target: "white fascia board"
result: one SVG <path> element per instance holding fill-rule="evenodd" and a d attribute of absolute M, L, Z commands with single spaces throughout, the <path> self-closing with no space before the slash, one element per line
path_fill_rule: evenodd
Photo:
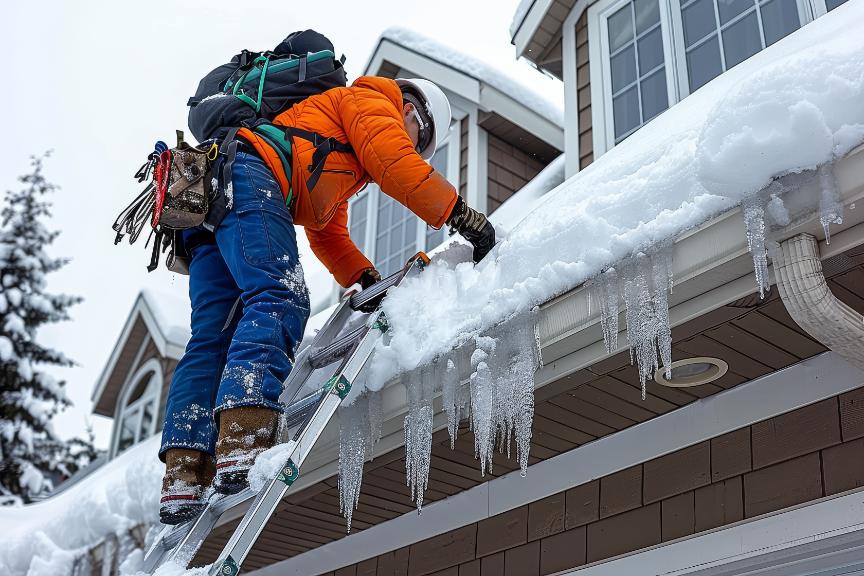
<path fill-rule="evenodd" d="M 685 406 L 679 409 L 584 445 L 531 466 L 524 478 L 516 471 L 424 507 L 422 516 L 408 513 L 360 532 L 251 573 L 258 576 L 293 575 L 328 572 L 417 542 L 527 504 L 598 478 L 763 420 L 837 395 L 859 387 L 864 380 L 864 374 L 833 353 L 828 352 Z M 399 386 L 390 389 L 401 391 L 403 401 L 385 396 L 385 410 L 396 408 L 390 415 L 404 413 L 404 388 Z M 315 469 L 302 485 L 304 470 L 295 486 L 307 486 L 328 476 Z M 437 429 L 446 425 L 444 415 L 438 414 L 433 425 Z M 384 438 L 389 444 L 401 431 L 396 429 Z M 646 574 L 642 570 L 612 572 L 608 574 Z M 327 466 L 328 474 L 336 473 L 334 462 Z"/>
<path fill-rule="evenodd" d="M 771 576 L 802 576 L 812 574 L 859 574 L 864 562 L 864 493 L 860 490 L 831 497 L 752 520 L 745 521 L 700 535 L 657 546 L 647 550 L 562 573 L 561 576 L 618 576 L 622 574 L 716 576 L 748 575 Z M 821 571 L 844 566 L 849 570 L 825 573 Z"/>
<path fill-rule="evenodd" d="M 516 125 L 531 133 L 559 150 L 564 152 L 564 128 L 552 122 L 543 116 L 490 85 L 481 83 L 479 106 L 485 110 L 492 110 Z"/>
<path fill-rule="evenodd" d="M 512 44 L 516 47 L 516 57 L 518 58 L 523 56 L 532 61 L 531 55 L 526 55 L 525 52 L 534 35 L 548 12 L 553 0 L 535 0 L 529 11 L 525 15 L 517 30 L 516 34 L 511 40 Z"/>

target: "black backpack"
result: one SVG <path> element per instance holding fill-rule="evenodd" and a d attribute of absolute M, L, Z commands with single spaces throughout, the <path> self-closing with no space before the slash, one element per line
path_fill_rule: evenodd
<path fill-rule="evenodd" d="M 201 80 L 195 95 L 188 100 L 189 111 L 188 124 L 192 133 L 199 142 L 223 138 L 231 127 L 252 127 L 260 120 L 273 120 L 276 116 L 309 96 L 321 93 L 331 88 L 347 86 L 347 78 L 343 67 L 344 57 L 336 59 L 333 44 L 324 36 L 312 29 L 291 34 L 272 51 L 257 53 L 244 50 L 229 62 L 214 69 Z"/>

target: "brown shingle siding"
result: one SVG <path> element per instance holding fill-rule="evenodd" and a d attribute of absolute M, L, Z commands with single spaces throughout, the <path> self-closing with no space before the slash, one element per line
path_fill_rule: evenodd
<path fill-rule="evenodd" d="M 820 454 L 816 452 L 749 473 L 744 476 L 744 509 L 747 518 L 782 509 L 823 496 L 820 461 Z"/>
<path fill-rule="evenodd" d="M 825 495 L 829 495 L 864 486 L 864 437 L 843 444 L 826 449 L 822 453 L 823 471 Z"/>
<path fill-rule="evenodd" d="M 481 561 L 479 558 L 468 563 L 463 564 L 459 566 L 458 576 L 481 576 Z"/>
<path fill-rule="evenodd" d="M 638 465 L 602 478 L 600 482 L 600 503 L 599 514 L 600 518 L 604 518 L 637 508 L 642 505 L 642 466 Z"/>
<path fill-rule="evenodd" d="M 751 471 L 751 432 L 750 427 L 746 427 L 723 435 L 711 440 L 711 461 L 712 481 L 716 482 Z"/>
<path fill-rule="evenodd" d="M 543 169 L 544 164 L 529 154 L 498 137 L 490 133 L 487 138 L 488 145 L 487 152 L 488 167 L 487 172 L 487 210 L 489 214 L 520 189 Z"/>
<path fill-rule="evenodd" d="M 596 480 L 567 490 L 566 495 L 566 506 L 565 529 L 569 529 L 584 525 L 599 519 L 599 494 L 600 484 L 599 480 Z"/>
<path fill-rule="evenodd" d="M 377 564 L 377 576 L 407 576 L 408 570 L 409 548 L 405 547 L 379 556 Z"/>
<path fill-rule="evenodd" d="M 534 541 L 515 548 L 509 549 L 505 552 L 505 565 L 504 576 L 539 576 L 540 570 L 540 541 Z"/>
<path fill-rule="evenodd" d="M 545 575 L 582 565 L 586 563 L 587 530 L 585 526 L 570 530 L 542 539 L 540 549 L 540 575 Z"/>
<path fill-rule="evenodd" d="M 590 60 L 587 23 L 587 10 L 576 23 L 576 74 L 577 106 L 579 113 L 578 127 L 579 133 L 579 148 L 578 152 L 580 169 L 587 167 L 593 160 L 592 119 L 591 111 L 590 68 L 589 60 Z"/>
<path fill-rule="evenodd" d="M 661 504 L 662 524 L 662 540 L 667 541 L 694 534 L 695 528 L 694 492 L 690 491 L 662 501 Z"/>
<path fill-rule="evenodd" d="M 409 563 L 408 576 L 424 576 L 474 559 L 477 540 L 477 524 L 472 524 L 411 545 L 409 553 Z"/>
<path fill-rule="evenodd" d="M 459 195 L 466 198 L 467 192 L 468 168 L 468 156 L 469 144 L 468 140 L 469 126 L 469 117 L 467 116 L 460 121 L 460 164 L 459 187 Z"/>
<path fill-rule="evenodd" d="M 481 558 L 481 576 L 501 576 L 504 572 L 504 552 L 499 552 L 499 553 Z"/>
<path fill-rule="evenodd" d="M 376 558 L 368 559 L 361 562 L 357 565 L 357 576 L 377 576 L 377 556 Z"/>
<path fill-rule="evenodd" d="M 839 397 L 840 407 L 841 427 L 843 440 L 847 441 L 864 436 L 864 388 L 860 388 L 843 394 Z"/>
<path fill-rule="evenodd" d="M 627 512 L 603 519 L 588 526 L 587 543 L 587 562 L 593 562 L 656 544 L 661 543 L 661 508 L 659 502 Z"/>
<path fill-rule="evenodd" d="M 566 493 L 561 492 L 530 504 L 527 531 L 527 540 L 532 541 L 564 531 Z"/>
<path fill-rule="evenodd" d="M 706 485 L 710 482 L 710 443 L 706 441 L 677 451 L 645 463 L 644 468 L 644 503 L 650 503 Z"/>
<path fill-rule="evenodd" d="M 477 557 L 481 557 L 523 544 L 527 541 L 528 506 L 524 506 L 486 519 L 478 523 L 477 536 L 477 546 L 476 551 Z"/>
<path fill-rule="evenodd" d="M 841 441 L 838 402 L 836 397 L 816 403 L 753 425 L 752 430 L 752 456 L 754 469 L 760 468 L 836 444 Z"/>
<path fill-rule="evenodd" d="M 699 532 L 735 522 L 743 519 L 743 493 L 742 476 L 731 478 L 697 489 L 694 494 L 694 513 L 695 531 Z"/>

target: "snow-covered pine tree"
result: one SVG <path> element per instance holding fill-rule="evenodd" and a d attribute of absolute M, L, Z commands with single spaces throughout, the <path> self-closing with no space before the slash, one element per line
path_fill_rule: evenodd
<path fill-rule="evenodd" d="M 65 448 L 54 432 L 50 419 L 61 409 L 70 404 L 64 390 L 65 383 L 40 370 L 40 366 L 51 365 L 68 366 L 73 363 L 60 352 L 42 346 L 36 340 L 38 328 L 46 324 L 68 319 L 67 308 L 81 300 L 76 297 L 46 293 L 46 275 L 66 265 L 67 259 L 50 257 L 44 249 L 57 238 L 58 232 L 48 230 L 42 221 L 50 216 L 50 202 L 45 198 L 57 188 L 43 175 L 43 162 L 47 155 L 32 158 L 30 173 L 20 177 L 21 190 L 7 191 L 3 207 L 0 211 L 0 496 L 8 502 L 17 497 L 26 503 L 51 487 L 46 475 L 55 470 Z"/>

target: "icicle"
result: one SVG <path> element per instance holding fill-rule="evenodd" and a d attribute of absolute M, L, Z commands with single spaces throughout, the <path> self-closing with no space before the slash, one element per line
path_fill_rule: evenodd
<path fill-rule="evenodd" d="M 491 471 L 492 457 L 492 449 L 494 441 L 493 417 L 494 401 L 494 386 L 492 376 L 487 361 L 490 354 L 485 350 L 478 347 L 471 356 L 471 366 L 473 371 L 470 377 L 471 417 L 471 425 L 475 438 L 475 456 L 480 459 L 481 471 L 481 476 L 485 476 L 487 464 Z"/>
<path fill-rule="evenodd" d="M 820 200 L 820 219 L 825 235 L 826 243 L 830 244 L 830 225 L 835 224 L 840 225 L 843 221 L 843 206 L 838 200 L 838 195 L 835 176 L 834 175 L 833 166 L 828 164 L 822 164 L 818 170 L 818 180 L 821 191 Z"/>
<path fill-rule="evenodd" d="M 404 422 L 406 461 L 406 483 L 411 489 L 411 497 L 416 503 L 418 512 L 422 512 L 423 497 L 428 485 L 428 479 L 431 460 L 431 452 L 433 417 L 432 401 L 435 389 L 434 365 L 421 368 L 419 382 L 410 382 L 407 386 L 409 410 Z"/>
<path fill-rule="evenodd" d="M 669 248 L 665 247 L 650 257 L 642 253 L 637 254 L 632 261 L 625 264 L 623 287 L 628 337 L 630 347 L 631 363 L 636 364 L 639 371 L 643 400 L 646 395 L 646 384 L 660 365 L 658 361 L 658 350 L 662 364 L 667 368 L 667 374 L 671 363 L 671 333 L 668 310 L 668 291 L 671 290 L 672 281 L 669 263 Z"/>
<path fill-rule="evenodd" d="M 340 448 L 338 470 L 338 484 L 340 495 L 340 509 L 346 520 L 346 530 L 350 532 L 353 513 L 359 503 L 363 469 L 364 464 L 371 455 L 374 444 L 381 436 L 381 403 L 379 394 L 367 392 L 350 405 L 340 406 L 339 411 L 340 437 Z"/>
<path fill-rule="evenodd" d="M 442 398 L 444 409 L 448 418 L 448 428 L 451 444 L 451 449 L 455 449 L 455 444 L 458 434 L 459 423 L 465 414 L 470 400 L 470 395 L 467 387 L 462 386 L 460 371 L 452 358 L 446 361 L 446 367 L 442 376 Z"/>
<path fill-rule="evenodd" d="M 610 353 L 617 349 L 619 302 L 619 288 L 617 271 L 613 268 L 609 268 L 592 281 L 592 285 L 589 294 L 589 315 L 590 313 L 590 303 L 594 302 L 598 308 L 606 351 Z"/>
<path fill-rule="evenodd" d="M 742 201 L 742 207 L 749 251 L 752 255 L 757 286 L 760 294 L 760 298 L 764 299 L 765 292 L 771 287 L 768 280 L 768 266 L 767 251 L 765 245 L 765 235 L 766 231 L 765 220 L 765 213 L 761 200 L 758 195 L 752 195 Z"/>

